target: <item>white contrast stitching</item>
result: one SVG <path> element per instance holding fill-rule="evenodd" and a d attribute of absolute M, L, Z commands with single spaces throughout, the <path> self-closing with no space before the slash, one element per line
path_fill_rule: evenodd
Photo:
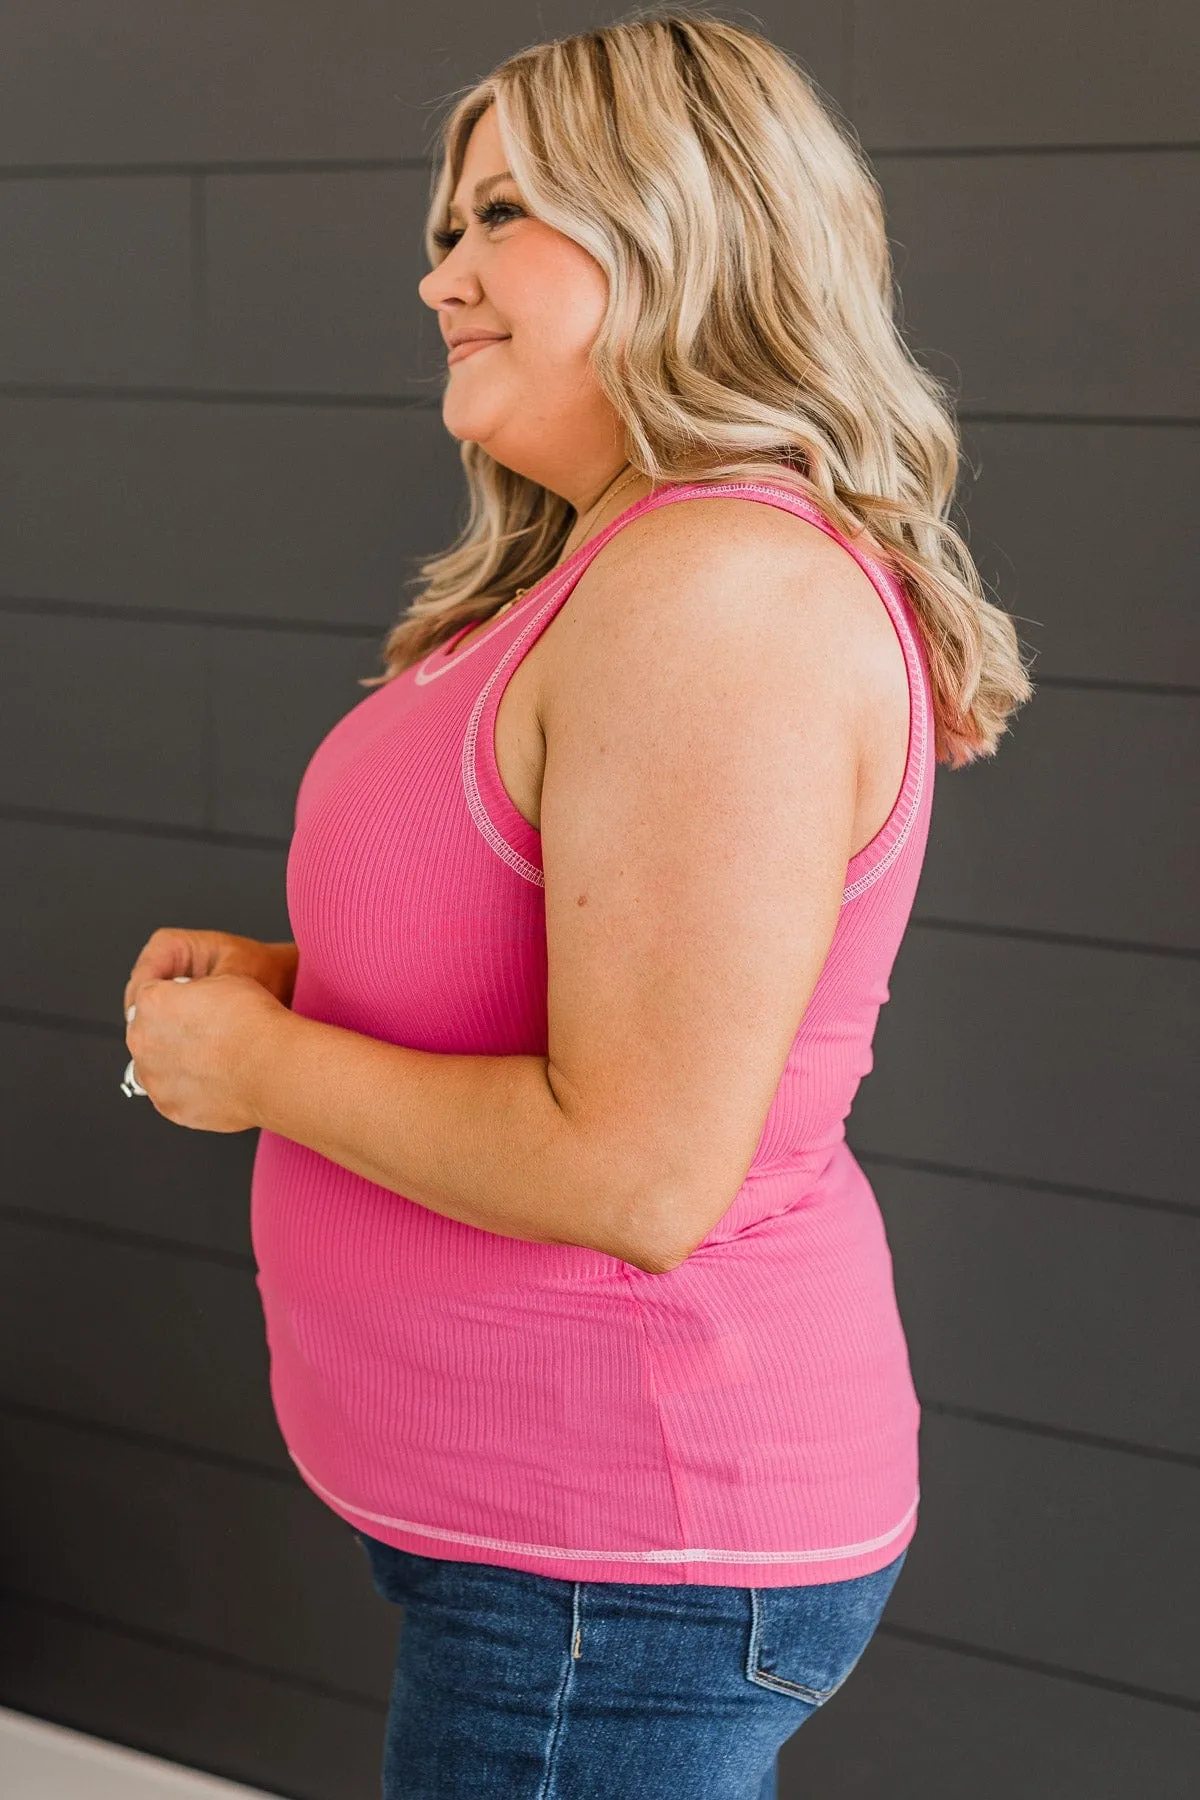
<path fill-rule="evenodd" d="M 494 668 L 473 705 L 464 737 L 462 756 L 462 779 L 469 809 L 474 822 L 493 850 L 521 876 L 535 886 L 545 887 L 545 873 L 517 851 L 500 832 L 485 807 L 479 787 L 476 766 L 476 747 L 480 720 L 492 688 L 507 663 L 551 607 L 555 605 L 571 577 L 558 584 L 513 640 Z"/>
<path fill-rule="evenodd" d="M 475 1547 L 559 1560 L 661 1564 L 702 1563 L 755 1564 L 801 1564 L 840 1560 L 885 1547 L 901 1534 L 916 1513 L 920 1497 L 919 1485 L 911 1505 L 897 1524 L 873 1539 L 849 1545 L 802 1551 L 738 1551 L 700 1548 L 695 1549 L 641 1551 L 577 1549 L 509 1541 L 425 1525 L 358 1507 L 327 1490 L 289 1449 L 289 1454 L 305 1481 L 329 1503 L 357 1517 L 423 1537 Z"/>
<path fill-rule="evenodd" d="M 464 649 L 456 650 L 448 656 L 444 654 L 444 645 L 438 644 L 414 669 L 414 682 L 419 685 L 424 685 L 455 668 L 477 649 L 481 647 L 502 630 L 527 602 L 524 598 L 513 607 L 507 608 L 504 619 L 497 622 L 493 631 L 487 631 Z M 467 635 L 464 627 L 462 635 Z M 434 657 L 439 659 L 435 664 Z"/>
<path fill-rule="evenodd" d="M 927 695 L 919 657 L 906 616 L 891 592 L 891 575 L 879 563 L 864 552 L 858 552 L 856 557 L 876 581 L 877 590 L 900 637 L 907 670 L 915 752 L 915 783 L 911 804 L 895 840 L 875 865 L 843 890 L 842 905 L 855 898 L 873 884 L 894 861 L 906 841 L 919 810 L 925 777 L 928 732 L 926 719 Z M 735 491 L 785 495 L 835 542 L 840 542 L 832 526 L 805 496 L 769 484 L 751 483 L 723 483 L 713 488 L 714 493 Z"/>
<path fill-rule="evenodd" d="M 928 698 L 918 652 L 904 611 L 891 593 L 891 574 L 864 552 L 859 552 L 864 568 L 871 576 L 899 635 L 906 664 L 915 751 L 914 759 L 915 777 L 911 803 L 896 838 L 876 864 L 843 890 L 842 905 L 855 898 L 873 884 L 895 860 L 907 839 L 919 811 L 925 778 L 928 738 L 926 710 Z M 807 498 L 787 491 L 787 497 L 797 503 L 815 525 L 838 543 L 833 528 Z M 765 484 L 733 483 L 739 490 L 778 494 L 785 491 Z"/>
<path fill-rule="evenodd" d="M 927 713 L 928 697 L 917 647 L 902 606 L 892 595 L 890 573 L 864 552 L 852 553 L 870 575 L 900 637 L 907 672 L 914 751 L 914 784 L 910 805 L 893 842 L 873 866 L 843 889 L 842 907 L 872 886 L 900 855 L 918 815 L 925 782 L 928 744 Z M 486 808 L 477 782 L 476 757 L 479 724 L 490 691 L 509 660 L 562 594 L 564 587 L 580 578 L 587 564 L 561 581 L 512 641 L 485 684 L 472 709 L 465 734 L 462 759 L 463 784 L 472 819 L 494 852 L 525 880 L 544 889 L 545 873 L 513 847 L 499 830 Z M 712 493 L 757 492 L 786 498 L 835 542 L 841 541 L 815 505 L 793 491 L 760 483 L 724 483 L 712 486 Z M 457 655 L 425 675 L 428 658 L 420 666 L 415 679 L 426 682 L 458 665 Z M 619 521 L 615 520 L 595 541 L 593 554 L 600 549 Z M 658 502 L 667 505 L 698 496 L 677 493 Z M 495 634 L 490 632 L 463 651 L 464 657 Z M 906 757 L 906 785 L 910 760 Z"/>

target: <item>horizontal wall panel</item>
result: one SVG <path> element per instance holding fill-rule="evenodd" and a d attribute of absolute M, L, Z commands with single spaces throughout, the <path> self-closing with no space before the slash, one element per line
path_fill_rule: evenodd
<path fill-rule="evenodd" d="M 0 1021 L 0 1137 L 5 1149 L 3 1206 L 250 1258 L 249 1192 L 258 1132 L 222 1134 L 179 1129 L 122 1093 L 119 1086 L 127 1058 L 119 1015 L 110 1037 Z"/>
<path fill-rule="evenodd" d="M 1166 143 L 1197 138 L 1196 95 L 1200 80 L 1200 15 L 1190 0 L 1158 0 L 1150 8 L 1136 0 L 1110 0 L 1099 6 L 1047 5 L 1036 0 L 1015 0 L 1003 7 L 962 5 L 960 0 L 859 0 L 855 7 L 853 118 L 867 145 L 910 146 Z"/>
<path fill-rule="evenodd" d="M 265 1328 L 253 1271 L 121 1242 L 105 1242 L 55 1229 L 0 1219 L 0 1400 L 290 1470 L 271 1406 Z"/>
<path fill-rule="evenodd" d="M 14 1600 L 0 1598 L 0 1701 L 18 1710 L 272 1793 L 311 1800 L 379 1800 L 384 1700 L 374 1706 L 320 1693 L 252 1669 L 244 1669 Z"/>
<path fill-rule="evenodd" d="M 0 162 L 319 160 L 426 155 L 434 142 L 434 127 L 455 91 L 527 45 L 602 22 L 580 0 L 560 0 L 549 19 L 533 0 L 511 0 L 501 9 L 475 9 L 466 26 L 438 12 L 386 6 L 339 7 L 333 0 L 309 0 L 298 31 L 295 8 L 284 0 L 261 0 L 252 8 L 233 0 L 215 0 L 200 8 L 173 0 L 95 0 L 83 13 L 68 0 L 9 0 L 0 30 Z M 750 18 L 786 43 L 831 86 L 841 78 L 846 0 L 822 6 L 776 2 Z"/>
<path fill-rule="evenodd" d="M 944 1402 L 1200 1458 L 1200 1218 L 873 1163 L 864 1163 L 885 1220 L 915 1383 L 922 1402 Z"/>
<path fill-rule="evenodd" d="M 922 1491 L 920 1524 L 886 1615 L 892 1624 L 1200 1702 L 1200 1661 L 1193 1624 L 1200 1601 L 1200 1566 L 1193 1552 L 1200 1499 L 1200 1469 L 937 1415 L 924 1417 L 921 1433 Z"/>
<path fill-rule="evenodd" d="M 429 409 L 8 399 L 0 402 L 0 481 L 7 500 L 0 519 L 0 595 L 150 607 L 167 612 L 197 609 L 223 616 L 386 626 L 402 614 L 412 597 L 418 560 L 447 548 L 466 512 L 459 445 L 446 431 L 438 411 Z"/>
<path fill-rule="evenodd" d="M 0 708 L 0 801 L 19 805 L 197 827 L 205 825 L 206 752 L 205 633 L 185 626 L 150 627 L 121 620 L 0 613 L 0 666 L 3 670 L 3 704 Z"/>
<path fill-rule="evenodd" d="M 1183 826 L 1192 809 L 1200 741 L 1200 698 L 1046 687 L 1016 716 L 996 755 L 959 770 L 939 767 L 926 865 L 915 915 L 1200 950 L 1200 910 L 1195 872 L 1194 833 Z"/>
<path fill-rule="evenodd" d="M 0 1417 L 0 1443 L 6 1475 L 1 1494 L 0 1588 L 86 1613 L 370 1699 L 386 1697 L 398 1611 L 375 1595 L 366 1558 L 352 1531 L 301 1483 L 226 1469 L 195 1459 L 11 1415 Z"/>
<path fill-rule="evenodd" d="M 1193 498 L 1200 489 L 1200 428 L 1123 425 L 970 422 L 963 430 L 965 457 L 959 486 L 968 519 L 968 544 L 994 599 L 1014 615 L 1026 658 L 1032 649 L 1034 683 L 1046 676 L 1200 686 L 1200 615 L 1195 604 L 1195 569 L 1200 562 L 1200 514 Z"/>
<path fill-rule="evenodd" d="M 338 8 L 328 0 L 306 6 L 302 32 L 287 0 L 268 0 L 251 8 L 226 0 L 202 8 L 142 0 L 99 0 L 83 14 L 67 0 L 27 0 L 9 6 L 0 40 L 0 66 L 7 74 L 0 91 L 0 161 L 24 163 L 298 160 L 412 156 L 427 153 L 431 140 L 430 104 L 522 42 L 521 10 L 472 22 L 469 47 L 460 33 L 456 56 L 436 17 L 389 7 Z"/>
<path fill-rule="evenodd" d="M 376 640 L 271 631 L 211 631 L 207 634 L 212 676 L 214 822 L 219 829 L 291 839 L 298 786 L 307 765 L 324 736 L 342 716 L 375 690 L 359 686 L 360 679 L 383 673 L 383 630 Z"/>
<path fill-rule="evenodd" d="M 779 1758 L 781 1796 L 822 1796 L 832 1800 L 1110 1800 L 1128 1800 L 1139 1794 L 1159 1800 L 1192 1800 L 1200 1757 L 1200 1717 L 1171 1707 L 887 1635 L 886 1622 L 847 1684 L 786 1743 Z"/>
<path fill-rule="evenodd" d="M 423 249 L 423 227 L 429 192 L 429 170 L 422 167 L 397 171 L 288 172 L 209 177 L 205 182 L 209 381 L 219 388 L 404 394 L 437 402 L 446 384 L 446 350 L 435 312 L 420 299 L 416 287 L 430 268 Z"/>
<path fill-rule="evenodd" d="M 449 547 L 466 512 L 458 446 L 434 410 L 125 403 L 0 399 L 0 474 L 9 503 L 0 515 L 0 595 L 154 607 L 166 613 L 195 607 L 215 614 L 387 628 L 416 593 L 417 560 Z M 1200 431 L 1091 426 L 971 425 L 967 453 L 983 467 L 969 494 L 970 544 L 1002 604 L 1017 615 L 1022 639 L 1040 654 L 1034 672 L 1128 681 L 1198 682 L 1200 643 L 1189 575 L 1200 549 L 1191 495 L 1200 479 Z"/>
<path fill-rule="evenodd" d="M 291 938 L 284 887 L 285 852 L 161 838 L 129 832 L 41 825 L 0 819 L 0 855 L 9 876 L 0 893 L 0 924 L 10 951 L 0 982 L 0 1005 L 114 1025 L 124 1034 L 123 989 L 136 956 L 154 928 L 175 925 L 224 930 L 273 942 Z M 150 1129 L 177 1129 L 155 1114 L 145 1120 Z M 116 1057 L 124 1050 L 119 1038 L 112 1047 Z"/>
<path fill-rule="evenodd" d="M 1180 230 L 1180 221 L 1200 214 L 1200 156 L 1182 150 L 1143 154 L 888 158 L 879 166 L 903 304 L 904 335 L 918 357 L 947 383 L 962 410 L 1196 418 L 1200 374 L 1194 298 L 1200 273 L 1200 235 Z"/>
<path fill-rule="evenodd" d="M 4 670 L 4 703 L 0 710 L 0 803 L 157 824 L 290 838 L 299 779 L 322 738 L 341 716 L 370 693 L 358 681 L 382 672 L 383 625 L 376 638 L 224 628 L 49 612 L 41 615 L 0 610 L 0 665 Z"/>
<path fill-rule="evenodd" d="M 195 377 L 192 294 L 190 183 L 183 177 L 8 180 L 0 184 L 0 241 L 4 247 L 5 281 L 0 287 L 0 381 L 36 383 L 187 383 Z"/>
<path fill-rule="evenodd" d="M 995 1173 L 1195 1204 L 1195 1158 L 1181 1122 L 1191 1117 L 1194 1101 L 1191 1071 L 1200 971 L 1195 961 L 912 926 L 900 948 L 874 1041 L 874 1068 L 855 1097 L 848 1134 L 856 1148 Z"/>

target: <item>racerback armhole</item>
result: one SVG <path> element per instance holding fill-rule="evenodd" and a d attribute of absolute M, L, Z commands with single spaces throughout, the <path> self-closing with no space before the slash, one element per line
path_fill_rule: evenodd
<path fill-rule="evenodd" d="M 928 776 L 932 731 L 931 679 L 922 637 L 909 600 L 892 574 L 868 559 L 856 557 L 880 593 L 902 646 L 907 676 L 909 707 L 909 732 L 905 768 L 900 790 L 887 819 L 867 845 L 849 860 L 843 895 L 843 905 L 871 886 L 899 856 L 920 812 Z"/>
<path fill-rule="evenodd" d="M 462 767 L 464 793 L 477 827 L 499 857 L 529 883 L 545 887 L 541 833 L 517 809 L 502 782 L 496 760 L 494 734 L 500 699 L 524 652 L 567 598 L 587 563 L 617 529 L 650 507 L 721 494 L 738 494 L 791 511 L 821 529 L 851 555 L 872 582 L 895 628 L 904 655 L 909 697 L 909 729 L 906 761 L 901 787 L 887 819 L 869 843 L 850 859 L 846 873 L 842 905 L 866 891 L 898 858 L 918 816 L 928 774 L 932 718 L 927 657 L 911 604 L 896 576 L 845 538 L 816 506 L 791 490 L 755 483 L 690 484 L 643 497 L 565 563 L 548 592 L 506 646 L 472 708 L 463 744 Z"/>
<path fill-rule="evenodd" d="M 462 778 L 465 797 L 476 826 L 496 854 L 519 876 L 533 885 L 545 887 L 540 831 L 520 814 L 503 783 L 495 754 L 495 729 L 499 705 L 508 682 L 522 658 L 574 587 L 583 566 L 573 555 L 563 567 L 548 592 L 511 637 L 484 684 L 470 712 L 462 748 Z"/>
<path fill-rule="evenodd" d="M 875 558 L 858 548 L 807 498 L 791 490 L 758 483 L 729 483 L 693 488 L 688 493 L 741 493 L 791 511 L 821 529 L 853 558 L 872 583 L 887 612 L 901 645 L 907 677 L 909 726 L 905 767 L 899 791 L 886 820 L 872 839 L 848 861 L 841 904 L 845 905 L 872 886 L 898 858 L 920 813 L 927 780 L 932 737 L 932 709 L 930 672 L 922 635 L 909 598 L 898 577 Z"/>

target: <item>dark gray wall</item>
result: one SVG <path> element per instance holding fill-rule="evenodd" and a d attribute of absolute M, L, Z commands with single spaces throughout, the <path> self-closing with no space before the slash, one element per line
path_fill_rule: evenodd
<path fill-rule="evenodd" d="M 310 749 L 356 699 L 418 556 L 446 543 L 459 517 L 457 450 L 440 425 L 437 324 L 415 297 L 432 103 L 523 43 L 614 15 L 565 4 L 479 6 L 441 26 L 430 11 L 371 4 L 12 0 L 0 15 L 0 600 L 0 830 L 4 843 L 2 1283 L 3 1583 L 0 1696 L 5 1703 L 306 1800 L 373 1800 L 396 1616 L 373 1596 L 349 1533 L 295 1480 L 272 1419 L 246 1212 L 253 1139 L 184 1132 L 121 1097 L 123 978 L 145 934 L 164 921 L 287 936 L 282 874 L 295 785 Z M 1200 171 L 1194 3 L 775 0 L 753 16 L 811 69 L 857 125 L 885 186 L 910 341 L 956 387 L 969 456 L 961 499 L 976 557 L 1036 656 L 1040 692 L 993 763 L 940 776 L 930 860 L 850 1134 L 884 1206 L 924 1416 L 922 1524 L 883 1627 L 851 1684 L 784 1749 L 782 1792 L 860 1800 L 1176 1800 L 1195 1779 L 1200 1681 L 1196 1643 L 1200 1442 L 1195 1327 L 1199 1232 L 1182 1067 L 1195 998 L 1197 931 L 1184 784 L 1198 679 L 1194 597 L 1200 444 L 1194 292 Z"/>

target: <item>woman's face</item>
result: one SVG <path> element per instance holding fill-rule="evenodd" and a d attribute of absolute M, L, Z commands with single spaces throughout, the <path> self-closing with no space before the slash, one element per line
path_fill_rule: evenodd
<path fill-rule="evenodd" d="M 607 299 L 607 279 L 600 265 L 581 246 L 527 211 L 507 166 L 493 106 L 488 107 L 471 132 L 447 224 L 456 241 L 442 262 L 419 282 L 419 297 L 438 313 L 443 339 L 480 332 L 495 341 L 451 354 L 443 403 L 443 421 L 454 438 L 478 443 L 499 463 L 563 496 L 578 509 L 588 504 L 626 459 L 619 420 L 588 369 L 587 354 L 602 321 Z"/>

